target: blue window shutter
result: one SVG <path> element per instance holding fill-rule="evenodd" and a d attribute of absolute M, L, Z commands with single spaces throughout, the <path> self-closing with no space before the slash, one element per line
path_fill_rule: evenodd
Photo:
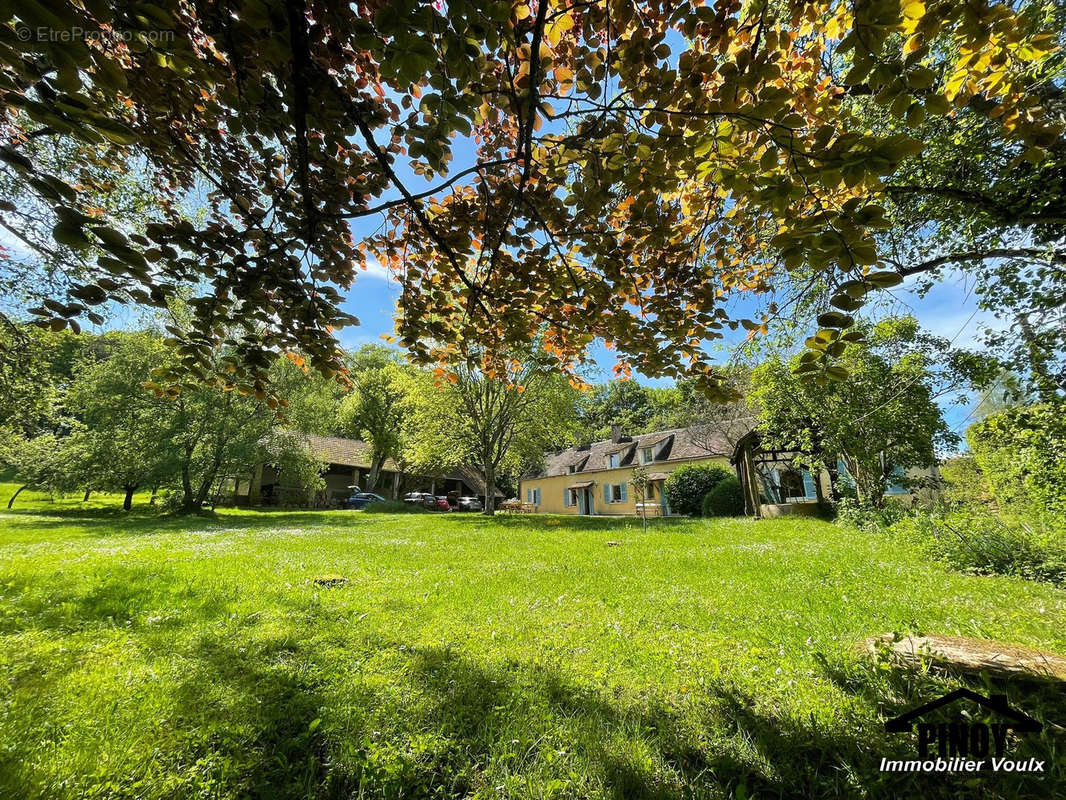
<path fill-rule="evenodd" d="M 535 504 L 540 505 L 541 503 L 541 489 L 537 487 L 536 491 L 536 495 Z"/>
<path fill-rule="evenodd" d="M 611 502 L 611 492 L 609 484 L 604 484 L 604 502 L 607 503 Z"/>
<path fill-rule="evenodd" d="M 570 489 L 564 489 L 564 507 L 569 507 L 570 503 Z"/>
<path fill-rule="evenodd" d="M 620 483 L 621 491 L 621 501 L 626 503 L 627 497 L 627 492 L 626 483 Z"/>
<path fill-rule="evenodd" d="M 802 472 L 802 476 L 805 494 L 805 498 L 817 498 L 817 492 L 813 477 L 809 469 L 803 467 Z"/>

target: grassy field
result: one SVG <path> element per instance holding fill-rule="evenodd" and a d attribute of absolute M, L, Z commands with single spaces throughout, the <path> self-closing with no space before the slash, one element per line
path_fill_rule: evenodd
<path fill-rule="evenodd" d="M 0 520 L 0 798 L 675 797 L 891 797 L 895 796 L 1046 797 L 1066 795 L 1061 746 L 1066 707 L 1061 691 L 1020 684 L 967 684 L 981 692 L 1006 691 L 1013 703 L 1048 723 L 1043 734 L 1016 742 L 1012 755 L 1045 758 L 1052 773 L 1043 776 L 895 777 L 878 773 L 880 757 L 914 758 L 911 737 L 883 732 L 883 720 L 960 684 L 927 674 L 903 675 L 867 664 L 854 647 L 869 634 L 891 631 L 949 633 L 994 638 L 1066 652 L 1066 591 L 1022 580 L 953 574 L 883 540 L 812 520 L 656 521 L 645 535 L 634 520 L 225 511 L 212 518 L 178 519 L 155 516 L 144 504 L 123 515 L 115 498 L 50 502 L 24 494 Z M 320 587 L 315 578 L 343 575 L 347 583 Z"/>

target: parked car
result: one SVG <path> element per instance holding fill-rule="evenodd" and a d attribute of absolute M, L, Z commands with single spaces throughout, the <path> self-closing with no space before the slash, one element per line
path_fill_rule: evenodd
<path fill-rule="evenodd" d="M 435 499 L 434 509 L 442 511 L 451 511 L 451 506 L 446 496 L 437 496 Z"/>
<path fill-rule="evenodd" d="M 462 511 L 477 511 L 479 512 L 484 510 L 483 502 L 477 497 L 470 496 L 466 497 L 459 497 L 457 501 L 457 510 Z"/>
<path fill-rule="evenodd" d="M 352 504 L 355 499 L 362 491 L 360 487 L 356 485 L 350 485 L 347 487 L 348 491 L 348 495 L 337 500 L 339 508 L 354 508 Z M 337 498 L 340 493 L 335 493 L 334 497 Z"/>
<path fill-rule="evenodd" d="M 432 494 L 420 492 L 412 492 L 404 495 L 403 502 L 414 505 L 419 505 L 429 510 L 438 510 L 437 498 Z"/>
<path fill-rule="evenodd" d="M 361 492 L 353 495 L 348 501 L 348 507 L 358 510 L 362 510 L 368 504 L 376 502 L 385 502 L 386 498 L 378 494 L 370 492 Z"/>

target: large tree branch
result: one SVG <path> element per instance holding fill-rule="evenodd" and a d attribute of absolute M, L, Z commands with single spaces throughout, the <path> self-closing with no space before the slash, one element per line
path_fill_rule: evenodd
<path fill-rule="evenodd" d="M 899 274 L 906 277 L 927 272 L 948 264 L 954 263 L 980 261 L 996 258 L 1023 258 L 1029 260 L 1039 260 L 1062 264 L 1066 264 L 1066 252 L 1054 250 L 1049 251 L 1037 248 L 989 248 L 991 249 L 967 251 L 945 255 L 910 266 L 904 266 L 897 262 L 888 260 L 895 265 Z"/>
<path fill-rule="evenodd" d="M 889 185 L 887 189 L 889 196 L 926 195 L 951 199 L 977 206 L 1002 220 L 1011 224 L 1066 224 L 1066 217 L 1056 214 L 1039 214 L 1023 213 L 1016 210 L 1009 204 L 981 192 L 950 186 L 900 185 Z"/>

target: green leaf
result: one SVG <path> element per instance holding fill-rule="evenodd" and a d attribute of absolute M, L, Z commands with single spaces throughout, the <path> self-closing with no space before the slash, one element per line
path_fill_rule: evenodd
<path fill-rule="evenodd" d="M 846 328 L 852 326 L 855 320 L 852 316 L 837 312 L 827 312 L 818 316 L 817 321 L 819 326 L 827 328 Z"/>
<path fill-rule="evenodd" d="M 865 280 L 874 286 L 881 289 L 890 288 L 898 285 L 903 282 L 903 277 L 896 272 L 888 271 L 881 271 L 868 274 L 865 276 Z"/>
<path fill-rule="evenodd" d="M 837 294 L 832 297 L 829 302 L 835 307 L 844 311 L 852 311 L 862 307 L 863 303 L 858 300 L 853 298 L 846 294 Z"/>

